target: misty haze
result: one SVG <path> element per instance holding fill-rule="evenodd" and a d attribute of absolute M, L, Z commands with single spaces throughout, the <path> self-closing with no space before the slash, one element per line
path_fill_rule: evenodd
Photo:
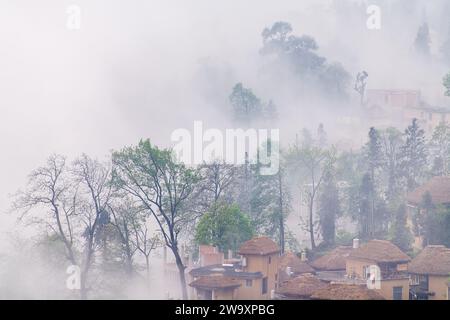
<path fill-rule="evenodd" d="M 281 1 L 141 0 L 40 0 L 0 0 L 0 215 L 0 299 L 291 300 L 450 300 L 450 2 L 446 0 L 285 0 Z"/>

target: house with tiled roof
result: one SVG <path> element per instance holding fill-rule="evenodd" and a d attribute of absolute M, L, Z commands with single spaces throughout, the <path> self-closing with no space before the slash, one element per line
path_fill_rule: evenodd
<path fill-rule="evenodd" d="M 368 289 L 366 285 L 359 285 L 343 283 L 331 283 L 324 287 L 317 290 L 312 294 L 311 299 L 316 300 L 385 300 L 384 296 L 377 290 Z"/>
<path fill-rule="evenodd" d="M 279 262 L 279 268 L 278 277 L 280 285 L 284 281 L 291 279 L 303 274 L 315 273 L 315 269 L 310 266 L 306 258 L 305 252 L 301 252 L 301 258 L 292 252 L 287 252 L 280 257 Z"/>
<path fill-rule="evenodd" d="M 450 249 L 440 245 L 432 245 L 424 248 L 411 262 L 408 267 L 408 271 L 410 274 L 411 281 L 410 282 L 413 299 L 428 300 L 449 300 L 450 261 Z"/>
<path fill-rule="evenodd" d="M 279 250 L 278 246 L 274 241 L 267 237 L 258 237 L 243 243 L 239 250 L 240 260 L 230 263 L 207 265 L 190 270 L 189 274 L 191 278 L 190 286 L 194 289 L 192 299 L 208 300 L 217 299 L 264 300 L 272 298 L 278 285 L 278 276 Z"/>
<path fill-rule="evenodd" d="M 407 222 L 408 226 L 413 233 L 414 239 L 413 247 L 419 250 L 423 249 L 425 245 L 423 236 L 420 229 L 416 225 L 416 221 L 420 220 L 419 217 L 424 214 L 420 207 L 424 197 L 428 192 L 432 201 L 435 206 L 450 206 L 450 177 L 444 176 L 437 176 L 439 177 L 434 177 L 424 184 L 407 194 L 407 205 L 408 209 Z"/>
<path fill-rule="evenodd" d="M 373 284 L 374 288 L 386 299 L 391 300 L 409 300 L 409 276 L 407 272 L 408 264 L 411 260 L 409 256 L 391 242 L 386 240 L 371 240 L 364 244 L 359 245 L 359 240 L 355 239 L 353 248 L 346 260 L 346 275 L 349 279 L 362 280 Z"/>
<path fill-rule="evenodd" d="M 311 263 L 311 266 L 318 271 L 345 271 L 346 267 L 346 260 L 352 250 L 352 246 L 339 246 L 317 258 Z"/>
<path fill-rule="evenodd" d="M 314 293 L 318 290 L 324 288 L 328 286 L 328 282 L 324 281 L 320 279 L 316 276 L 312 274 L 308 273 L 309 274 L 303 274 L 296 277 L 283 282 L 276 291 L 276 299 L 302 300 L 309 300 Z"/>

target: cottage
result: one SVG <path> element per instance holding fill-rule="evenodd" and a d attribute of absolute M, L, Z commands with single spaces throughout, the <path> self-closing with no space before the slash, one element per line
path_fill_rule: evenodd
<path fill-rule="evenodd" d="M 280 284 L 285 281 L 303 274 L 311 273 L 315 273 L 315 270 L 310 266 L 306 260 L 306 256 L 303 251 L 301 255 L 302 258 L 300 258 L 295 254 L 291 252 L 288 252 L 280 257 L 279 265 L 278 278 Z"/>
<path fill-rule="evenodd" d="M 376 279 L 380 281 L 380 285 L 379 292 L 388 300 L 409 300 L 409 277 L 407 273 L 407 265 L 411 258 L 403 252 L 396 246 L 390 242 L 385 240 L 372 240 L 360 246 L 356 240 L 354 248 L 350 253 L 346 261 L 346 273 L 348 278 L 362 280 L 372 279 L 374 275 Z M 370 274 L 374 266 L 379 270 L 379 274 Z"/>
<path fill-rule="evenodd" d="M 193 298 L 202 300 L 221 299 L 263 300 L 272 298 L 274 292 L 277 287 L 278 275 L 279 249 L 276 243 L 267 237 L 260 237 L 249 240 L 240 247 L 239 252 L 241 259 L 237 262 L 222 264 L 210 265 L 192 269 L 189 273 L 192 280 L 190 286 L 194 288 Z"/>
<path fill-rule="evenodd" d="M 434 245 L 432 246 L 428 246 L 417 255 L 411 262 L 408 267 L 408 270 L 411 276 L 411 282 L 410 282 L 413 299 L 428 300 L 449 300 L 449 287 L 448 287 L 450 276 L 450 249 L 439 245 Z"/>
<path fill-rule="evenodd" d="M 319 271 L 345 271 L 346 267 L 346 260 L 352 250 L 352 246 L 338 246 L 338 247 L 318 258 L 314 260 L 311 264 L 313 268 Z"/>
<path fill-rule="evenodd" d="M 434 204 L 439 205 L 450 206 L 450 177 L 433 177 L 431 180 L 415 189 L 407 195 L 407 202 L 408 208 L 407 223 L 414 236 L 414 242 L 413 247 L 416 249 L 423 249 L 425 245 L 423 236 L 421 233 L 419 228 L 416 228 L 415 222 L 417 220 L 417 216 L 423 214 L 420 208 L 423 198 L 426 193 L 429 193 Z"/>

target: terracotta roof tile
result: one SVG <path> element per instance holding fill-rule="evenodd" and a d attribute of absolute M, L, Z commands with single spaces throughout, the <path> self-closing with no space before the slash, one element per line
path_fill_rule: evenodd
<path fill-rule="evenodd" d="M 247 241 L 240 247 L 239 254 L 258 255 L 266 255 L 279 252 L 280 251 L 278 245 L 274 241 L 267 237 L 258 237 Z"/>
<path fill-rule="evenodd" d="M 349 258 L 357 259 L 361 259 L 373 261 L 378 263 L 382 263 L 397 262 L 397 263 L 408 262 L 411 260 L 409 256 L 402 251 L 395 245 L 389 241 L 383 240 L 372 240 L 362 245 L 356 249 L 352 249 L 349 255 Z"/>
<path fill-rule="evenodd" d="M 292 279 L 286 281 L 282 283 L 276 293 L 287 297 L 298 298 L 309 298 L 316 290 L 327 287 L 327 282 L 322 281 L 315 276 L 311 274 L 304 274 Z"/>
<path fill-rule="evenodd" d="M 328 271 L 345 270 L 346 268 L 346 260 L 350 253 L 353 247 L 347 246 L 339 246 L 322 256 L 314 260 L 311 264 L 315 269 L 320 270 Z"/>
<path fill-rule="evenodd" d="M 203 276 L 193 281 L 189 285 L 196 288 L 212 289 L 227 288 L 236 288 L 241 286 L 240 282 L 233 278 L 218 274 L 213 275 Z"/>
<path fill-rule="evenodd" d="M 286 253 L 280 257 L 279 265 L 279 269 L 285 271 L 287 267 L 290 267 L 292 272 L 295 274 L 309 273 L 313 273 L 315 271 L 314 270 L 306 261 L 302 261 L 298 256 L 291 252 Z"/>
<path fill-rule="evenodd" d="M 376 290 L 372 290 L 368 289 L 365 285 L 356 285 L 337 283 L 332 283 L 325 287 L 320 289 L 316 290 L 311 297 L 312 299 L 321 300 L 385 300 L 383 296 Z"/>
<path fill-rule="evenodd" d="M 450 276 L 450 249 L 443 246 L 427 246 L 414 258 L 408 266 L 408 270 L 410 273 L 421 274 L 435 275 Z"/>

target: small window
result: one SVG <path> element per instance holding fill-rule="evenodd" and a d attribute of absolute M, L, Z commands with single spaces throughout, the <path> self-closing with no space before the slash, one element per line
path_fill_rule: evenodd
<path fill-rule="evenodd" d="M 268 289 L 268 278 L 266 277 L 262 279 L 262 293 L 263 295 L 267 293 Z"/>
<path fill-rule="evenodd" d="M 253 283 L 254 282 L 250 279 L 247 279 L 246 282 L 246 287 L 252 287 Z"/>
<path fill-rule="evenodd" d="M 270 265 L 271 263 L 271 257 L 269 255 L 268 262 Z"/>
<path fill-rule="evenodd" d="M 402 300 L 403 294 L 403 287 L 393 287 L 393 300 Z"/>
<path fill-rule="evenodd" d="M 278 279 L 278 273 L 275 273 L 275 281 L 279 280 Z"/>

